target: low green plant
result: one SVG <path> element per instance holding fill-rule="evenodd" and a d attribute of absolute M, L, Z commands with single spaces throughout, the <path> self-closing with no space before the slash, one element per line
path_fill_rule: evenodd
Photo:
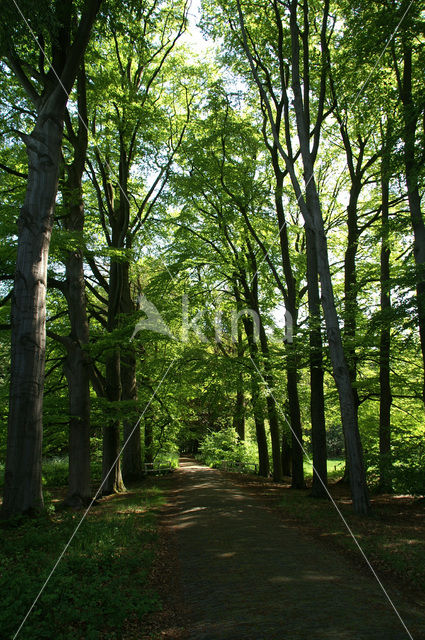
<path fill-rule="evenodd" d="M 157 609 L 160 605 L 157 595 L 149 590 L 146 580 L 153 556 L 156 537 L 156 516 L 153 510 L 162 503 L 162 494 L 154 488 L 145 488 L 130 495 L 114 496 L 91 511 L 81 526 L 19 634 L 20 640 L 38 640 L 53 638 L 60 640 L 121 638 L 127 621 L 141 620 L 145 614 Z M 18 526 L 12 522 L 4 523 L 0 532 L 1 543 L 0 560 L 0 590 L 4 602 L 0 610 L 0 627 L 3 637 L 12 638 L 83 515 L 64 511 L 55 514 L 25 521 Z"/>
<path fill-rule="evenodd" d="M 251 448 L 248 443 L 240 440 L 236 430 L 232 427 L 227 427 L 215 432 L 210 432 L 206 435 L 199 448 L 200 453 L 199 456 L 200 460 L 209 466 L 216 467 L 225 462 L 229 465 L 247 465 L 257 462 Z"/>

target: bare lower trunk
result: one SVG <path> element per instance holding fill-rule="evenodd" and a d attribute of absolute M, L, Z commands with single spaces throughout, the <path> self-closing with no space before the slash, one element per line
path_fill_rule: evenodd
<path fill-rule="evenodd" d="M 276 210 L 279 227 L 279 238 L 281 251 L 282 263 L 287 289 L 286 311 L 289 312 L 292 325 L 291 329 L 293 342 L 288 342 L 286 346 L 287 350 L 286 370 L 287 378 L 287 392 L 289 412 L 289 419 L 291 427 L 291 444 L 285 465 L 287 471 L 290 463 L 293 488 L 304 488 L 305 484 L 304 477 L 303 458 L 304 458 L 302 446 L 303 441 L 300 404 L 299 404 L 296 344 L 298 315 L 297 300 L 297 288 L 292 268 L 287 227 L 283 203 L 282 194 L 284 175 L 279 166 L 276 144 L 273 149 L 272 159 L 276 178 L 275 201 Z"/>
<path fill-rule="evenodd" d="M 69 472 L 68 493 L 65 503 L 72 506 L 83 505 L 91 498 L 90 473 L 90 387 L 87 349 L 89 341 L 89 328 L 87 314 L 87 304 L 85 288 L 85 279 L 82 247 L 68 253 L 66 264 L 66 294 L 71 330 L 67 346 L 68 351 L 65 366 L 65 371 L 68 383 L 70 420 L 69 429 Z M 82 177 L 85 163 L 87 146 L 87 131 L 81 122 L 74 144 L 74 160 L 67 168 L 68 176 L 63 191 L 64 207 L 69 211 L 66 220 L 66 227 L 68 231 L 79 235 L 81 244 L 83 242 L 84 216 L 84 205 L 82 193 Z M 87 121 L 86 107 L 85 74 L 82 64 L 77 83 L 79 116 Z"/>
<path fill-rule="evenodd" d="M 418 313 L 419 332 L 423 364 L 423 400 L 425 404 L 425 225 L 421 208 L 421 198 L 419 188 L 419 164 L 416 158 L 416 142 L 418 118 L 419 111 L 413 100 L 412 77 L 412 50 L 411 46 L 404 45 L 404 61 L 401 97 L 403 103 L 404 117 L 404 153 L 405 173 L 411 222 L 414 236 L 414 256 L 417 273 L 416 278 L 416 298 Z"/>
<path fill-rule="evenodd" d="M 247 339 L 251 363 L 251 401 L 253 412 L 255 426 L 259 460 L 259 475 L 268 477 L 270 470 L 270 466 L 266 434 L 264 420 L 263 409 L 261 405 L 260 392 L 258 380 L 259 373 L 258 366 L 258 346 L 255 339 L 253 320 L 245 315 L 242 318 L 244 328 Z M 234 284 L 234 294 L 239 308 L 241 308 L 241 297 L 236 281 Z M 247 283 L 246 274 L 243 274 L 243 285 L 248 300 L 251 295 Z"/>
<path fill-rule="evenodd" d="M 113 493 L 119 493 L 125 491 L 125 487 L 122 478 L 120 461 L 118 456 L 120 449 L 120 428 L 119 421 L 110 421 L 108 425 L 103 428 L 102 472 L 104 483 L 102 489 L 102 494 L 107 495 Z"/>
<path fill-rule="evenodd" d="M 338 392 L 342 422 L 346 446 L 346 451 L 349 467 L 350 485 L 354 508 L 356 512 L 366 514 L 369 510 L 369 500 L 363 458 L 363 454 L 357 420 L 357 408 L 352 388 L 349 370 L 345 360 L 339 324 L 337 315 L 329 266 L 326 239 L 320 209 L 316 209 L 315 217 L 316 227 L 315 235 L 318 264 L 318 270 L 320 275 L 322 295 L 322 306 L 325 318 L 331 360 L 334 378 Z"/>
<path fill-rule="evenodd" d="M 74 343 L 73 347 L 69 348 L 65 365 L 65 371 L 68 382 L 70 418 L 69 427 L 69 467 L 68 494 L 64 504 L 72 506 L 80 506 L 86 504 L 91 498 L 90 471 L 90 403 L 89 376 L 87 367 L 86 356 L 79 344 Z"/>
<path fill-rule="evenodd" d="M 113 417 L 108 422 L 103 429 L 102 472 L 102 479 L 103 483 L 102 492 L 105 494 L 116 493 L 125 491 L 125 487 L 123 482 L 121 473 L 120 450 L 120 425 L 119 420 Z M 114 352 L 108 356 L 106 367 L 106 392 L 108 400 L 112 402 L 118 402 L 121 396 L 120 381 L 120 357 L 118 348 L 115 348 Z"/>
<path fill-rule="evenodd" d="M 282 436 L 282 448 L 281 452 L 282 470 L 283 476 L 291 476 L 292 472 L 292 456 L 291 439 L 289 435 L 284 430 Z"/>
<path fill-rule="evenodd" d="M 260 401 L 259 387 L 257 378 L 258 374 L 254 369 L 252 372 L 251 385 L 251 398 L 253 410 L 259 459 L 259 476 L 268 477 L 270 471 L 270 467 L 264 419 L 262 408 Z"/>
<path fill-rule="evenodd" d="M 357 409 L 350 378 L 350 374 L 345 357 L 330 272 L 327 242 L 319 197 L 314 177 L 314 167 L 313 158 L 310 148 L 310 120 L 303 101 L 300 74 L 300 45 L 299 41 L 300 33 L 297 17 L 298 0 L 291 0 L 290 19 L 292 54 L 292 87 L 294 94 L 294 105 L 304 173 L 306 192 L 306 201 L 299 197 L 301 211 L 306 223 L 314 231 L 318 271 L 320 277 L 323 311 L 326 325 L 330 356 L 334 379 L 337 387 L 350 471 L 350 485 L 354 508 L 357 513 L 367 514 L 370 507 L 360 436 L 357 419 Z M 295 190 L 299 194 L 300 188 L 292 166 L 288 167 Z M 308 53 L 308 43 L 304 42 L 304 54 Z M 324 23 L 326 27 L 327 14 Z"/>
<path fill-rule="evenodd" d="M 242 442 L 245 438 L 245 400 L 243 386 L 243 378 L 242 373 L 240 370 L 237 374 L 237 382 L 236 399 L 233 420 L 233 426 Z"/>
<path fill-rule="evenodd" d="M 123 474 L 124 480 L 135 479 L 141 476 L 142 470 L 141 437 L 140 424 L 137 424 L 136 414 L 129 410 L 130 417 L 123 420 L 123 438 L 125 445 L 123 452 Z M 132 342 L 125 347 L 127 348 L 121 350 L 121 374 L 122 400 L 131 402 L 136 410 L 137 394 L 136 369 L 136 355 Z M 134 314 L 136 308 L 131 295 L 129 264 L 125 262 L 122 266 L 122 276 L 123 280 L 121 308 L 123 314 L 131 315 Z"/>
<path fill-rule="evenodd" d="M 123 419 L 123 438 L 125 445 L 123 452 L 123 475 L 124 481 L 140 478 L 142 472 L 141 439 L 140 424 L 136 424 L 136 417 Z M 136 360 L 134 350 L 128 347 L 122 356 L 121 361 L 121 371 L 122 399 L 126 401 L 130 401 L 135 404 L 137 400 L 136 373 Z"/>
<path fill-rule="evenodd" d="M 3 508 L 3 514 L 7 516 L 36 512 L 43 508 L 41 481 L 42 415 L 46 334 L 46 294 L 48 253 L 53 221 L 54 207 L 58 184 L 58 169 L 62 130 L 62 119 L 43 114 L 39 118 L 32 134 L 25 139 L 29 161 L 29 174 L 25 201 L 18 220 L 19 234 L 11 316 L 12 326 L 10 403 L 9 407 L 8 438 Z"/>
<path fill-rule="evenodd" d="M 358 249 L 359 235 L 357 216 L 358 199 L 360 194 L 361 186 L 360 179 L 356 179 L 353 175 L 348 206 L 347 209 L 347 245 L 344 260 L 344 292 L 345 296 L 344 307 L 344 348 L 354 396 L 356 409 L 358 408 L 358 395 L 356 386 L 357 374 L 356 338 L 357 324 L 357 277 L 356 258 Z"/>
<path fill-rule="evenodd" d="M 145 413 L 144 430 L 144 462 L 147 464 L 151 464 L 153 461 L 153 419 L 149 412 Z"/>
<path fill-rule="evenodd" d="M 286 371 L 287 375 L 287 388 L 289 412 L 289 416 L 291 427 L 291 437 L 292 477 L 291 486 L 295 489 L 301 489 L 305 487 L 303 463 L 304 456 L 302 447 L 303 439 L 300 409 L 298 391 L 298 373 L 293 359 L 294 355 L 291 352 L 292 345 L 287 345 L 288 353 L 288 363 Z"/>
<path fill-rule="evenodd" d="M 314 235 L 310 229 L 306 228 L 307 268 L 308 301 L 309 315 L 310 361 L 310 405 L 313 460 L 313 468 L 312 497 L 327 497 L 327 454 L 324 391 L 323 350 L 321 329 L 320 300 L 318 282 L 317 263 L 314 239 Z"/>
<path fill-rule="evenodd" d="M 381 229 L 382 236 L 381 245 L 381 265 L 380 270 L 381 304 L 380 363 L 379 379 L 380 383 L 379 447 L 380 456 L 379 460 L 380 490 L 387 492 L 392 492 L 391 432 L 391 411 L 392 397 L 390 379 L 390 373 L 391 327 L 389 315 L 391 311 L 391 302 L 390 293 L 391 289 L 390 276 L 390 266 L 389 221 L 389 173 L 388 168 L 389 160 L 387 151 L 383 156 L 381 178 L 382 204 Z"/>
<path fill-rule="evenodd" d="M 279 430 L 279 422 L 275 399 L 273 394 L 274 388 L 274 381 L 270 361 L 270 355 L 267 337 L 262 320 L 259 305 L 257 288 L 255 286 L 254 291 L 253 306 L 258 315 L 260 322 L 259 330 L 261 350 L 263 357 L 264 380 L 267 387 L 267 413 L 271 438 L 273 470 L 273 479 L 276 483 L 282 481 L 283 476 L 282 474 L 280 437 Z M 257 272 L 257 264 L 253 260 L 253 267 Z"/>

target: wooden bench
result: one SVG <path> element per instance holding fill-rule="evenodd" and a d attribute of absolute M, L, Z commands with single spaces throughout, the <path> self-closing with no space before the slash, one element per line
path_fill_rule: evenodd
<path fill-rule="evenodd" d="M 172 470 L 172 465 L 171 461 L 159 463 L 160 462 L 149 463 L 144 463 L 144 471 L 146 475 L 150 473 L 155 474 L 161 474 L 170 473 Z"/>

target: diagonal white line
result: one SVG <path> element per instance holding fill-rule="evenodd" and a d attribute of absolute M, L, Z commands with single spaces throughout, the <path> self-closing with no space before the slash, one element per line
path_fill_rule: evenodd
<path fill-rule="evenodd" d="M 22 18 L 31 35 L 42 53 L 49 66 L 68 99 L 69 100 L 70 96 L 63 84 L 49 57 L 39 42 L 35 34 L 18 4 L 16 0 L 13 0 L 14 5 Z M 104 163 L 106 168 L 110 171 L 111 175 L 113 173 L 110 165 L 101 152 L 97 143 L 94 139 L 94 145 Z M 131 206 L 129 199 L 118 178 L 117 183 L 121 193 L 130 208 Z M 90 137 L 92 134 L 83 118 L 77 109 L 77 114 L 80 121 Z M 162 257 L 160 253 L 160 259 L 173 282 L 175 282 L 175 279 Z"/>
<path fill-rule="evenodd" d="M 260 377 L 265 385 L 277 408 L 289 427 L 298 444 L 311 465 L 313 470 L 326 492 L 334 507 L 349 533 L 362 556 L 394 611 L 410 639 L 414 640 L 411 634 L 399 612 L 384 586 L 352 530 L 330 492 L 326 484 L 316 469 L 311 458 L 302 443 L 293 429 L 286 415 L 277 402 L 272 392 L 257 365 L 251 356 L 249 356 L 251 361 Z"/>
<path fill-rule="evenodd" d="M 386 50 L 395 36 L 406 16 L 413 4 L 414 0 L 411 0 L 410 4 L 409 4 L 396 27 L 390 37 L 387 41 L 371 72 L 370 73 L 356 95 L 352 107 L 354 107 L 358 99 L 368 84 L 371 78 L 375 72 Z"/>
<path fill-rule="evenodd" d="M 363 84 L 357 93 L 351 106 L 354 107 L 376 70 L 384 54 L 400 27 L 406 16 L 413 4 L 414 0 L 411 1 L 394 30 L 388 39 L 372 70 Z M 270 251 L 279 237 L 283 228 L 287 223 L 286 219 L 280 227 L 275 237 L 266 253 L 262 256 L 257 266 L 257 270 L 253 276 L 251 282 L 254 280 L 258 273 L 260 267 L 269 254 Z M 314 173 L 313 171 L 304 186 L 304 191 L 306 190 L 311 181 L 314 177 Z M 301 192 L 296 201 L 297 204 L 303 196 L 303 193 Z M 346 161 L 342 170 L 343 172 L 347 166 L 347 161 Z M 279 149 L 280 147 L 280 141 L 276 140 Z M 268 99 L 263 88 L 264 95 L 268 101 Z M 274 138 L 276 134 L 272 126 Z"/>
<path fill-rule="evenodd" d="M 54 573 L 69 547 L 71 543 L 100 493 L 104 484 L 108 478 L 117 462 L 143 417 L 156 395 L 162 385 L 170 370 L 177 358 L 174 358 L 161 379 L 157 386 L 154 390 L 150 399 L 143 410 L 113 463 L 96 492 L 90 503 L 63 549 L 46 579 L 44 583 L 27 612 L 15 634 L 12 640 L 16 640 L 25 623 Z"/>

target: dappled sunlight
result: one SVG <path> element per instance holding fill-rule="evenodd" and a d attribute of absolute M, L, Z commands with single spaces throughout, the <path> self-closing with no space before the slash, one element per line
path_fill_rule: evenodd
<path fill-rule="evenodd" d="M 167 512 L 167 526 L 176 533 L 183 574 L 184 596 L 194 613 L 191 640 L 224 639 L 228 640 L 253 639 L 252 629 L 262 629 L 261 639 L 281 640 L 282 620 L 289 640 L 315 638 L 313 630 L 320 624 L 320 638 L 356 640 L 403 640 L 396 620 L 375 580 L 355 570 L 342 556 L 332 551 L 317 539 L 312 540 L 277 516 L 264 501 L 264 495 L 258 496 L 227 473 L 185 463 L 176 474 L 176 486 L 172 489 L 173 500 Z M 283 487 L 266 486 L 265 491 L 271 500 L 278 498 Z M 331 540 L 342 537 L 342 531 L 329 531 L 322 534 Z M 425 615 L 419 621 L 425 626 Z"/>

